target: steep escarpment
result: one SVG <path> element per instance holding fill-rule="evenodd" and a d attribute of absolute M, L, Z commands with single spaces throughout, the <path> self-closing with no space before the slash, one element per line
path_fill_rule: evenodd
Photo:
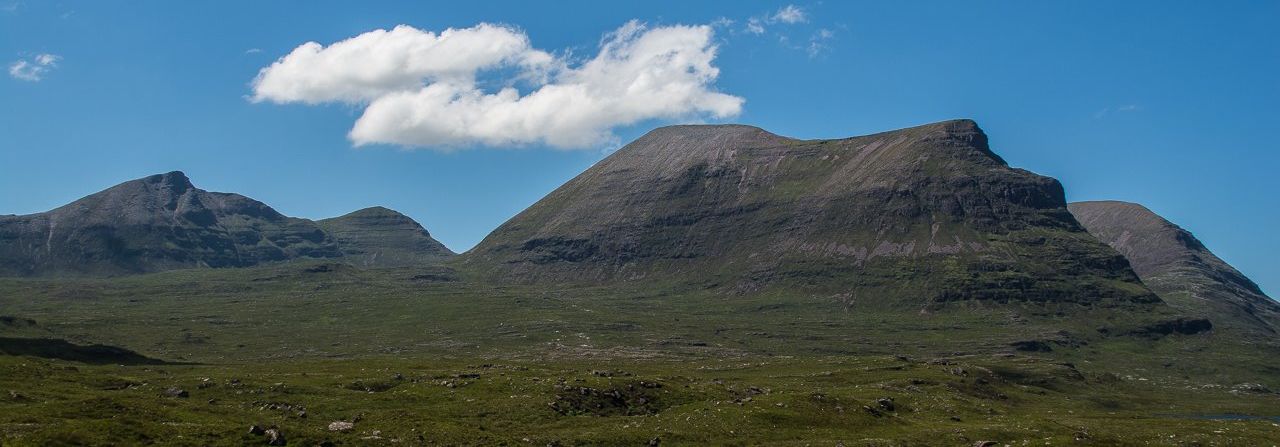
<path fill-rule="evenodd" d="M 498 228 L 466 256 L 465 262 L 512 281 L 648 281 L 675 279 L 750 290 L 782 284 L 866 296 L 911 296 L 909 302 L 990 301 L 1147 302 L 1158 300 L 1139 283 L 1123 258 L 1087 233 L 1067 210 L 1061 185 L 1055 180 L 1010 167 L 989 148 L 986 134 L 971 120 L 955 120 L 861 137 L 832 140 L 798 140 L 775 135 L 755 127 L 730 125 L 664 127 L 651 132 L 613 154 Z"/>
<path fill-rule="evenodd" d="M 1222 325 L 1234 325 L 1274 335 L 1280 328 L 1280 304 L 1264 294 L 1254 282 L 1214 254 L 1191 233 L 1139 204 L 1115 201 L 1072 202 L 1069 209 L 1090 232 L 1125 256 L 1146 285 L 1172 305 L 1190 312 L 1211 315 Z"/>

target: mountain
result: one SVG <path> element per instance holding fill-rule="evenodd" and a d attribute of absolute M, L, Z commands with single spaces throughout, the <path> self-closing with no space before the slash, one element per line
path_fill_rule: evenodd
<path fill-rule="evenodd" d="M 427 246 L 431 251 L 425 257 L 438 256 L 438 248 L 414 239 L 426 232 L 403 216 L 387 219 L 334 219 L 335 237 L 311 220 L 285 216 L 261 202 L 237 194 L 210 192 L 196 188 L 184 173 L 176 171 L 128 181 L 47 212 L 20 216 L 0 216 L 0 276 L 120 275 L 199 267 L 241 267 L 302 258 L 339 259 L 349 254 L 377 251 L 376 245 L 380 239 L 395 244 L 416 240 L 412 245 L 396 246 L 390 250 L 401 252 Z M 361 231 L 376 233 L 379 222 L 395 226 L 382 233 L 391 234 L 408 227 L 408 236 L 370 240 L 353 236 Z M 375 264 L 362 255 L 355 255 L 357 264 Z"/>
<path fill-rule="evenodd" d="M 183 173 L 177 171 L 125 182 L 48 212 L 30 215 L 0 217 L 0 272 L 10 275 L 81 274 L 114 274 L 139 273 L 190 267 L 237 267 L 301 257 L 328 258 L 342 256 L 336 243 L 311 221 L 284 216 L 265 204 L 240 195 L 209 192 L 195 188 Z"/>
<path fill-rule="evenodd" d="M 353 212 L 343 216 L 316 221 L 318 225 L 337 241 L 346 261 L 362 266 L 403 266 L 438 261 L 454 256 L 453 252 L 431 237 L 430 233 L 414 220 L 393 210 L 382 207 L 372 207 Z"/>
<path fill-rule="evenodd" d="M 1189 312 L 1211 315 L 1211 319 L 1227 324 L 1235 324 L 1273 336 L 1280 327 L 1280 304 L 1264 294 L 1255 283 L 1208 250 L 1194 235 L 1139 204 L 1116 201 L 1095 201 L 1071 203 L 1068 208 L 1090 232 L 1125 256 L 1144 283 L 1171 305 Z"/>
<path fill-rule="evenodd" d="M 465 264 L 513 281 L 685 281 L 746 291 L 776 286 L 838 293 L 852 301 L 916 305 L 957 301 L 1042 301 L 1088 303 L 1152 303 L 1160 301 L 1141 284 L 1123 257 L 1085 231 L 1067 210 L 1062 187 L 1056 180 L 1011 167 L 989 149 L 987 135 L 972 120 L 955 120 L 866 136 L 831 140 L 797 140 L 742 125 L 670 126 L 652 131 L 614 153 L 502 225 L 463 258 Z"/>

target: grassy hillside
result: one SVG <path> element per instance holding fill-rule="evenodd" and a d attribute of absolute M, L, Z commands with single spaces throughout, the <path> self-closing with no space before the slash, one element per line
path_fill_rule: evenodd
<path fill-rule="evenodd" d="M 189 270 L 122 278 L 52 281 L 25 279 L 0 280 L 0 307 L 13 323 L 0 326 L 0 337 L 47 338 L 120 346 L 150 358 L 186 364 L 113 366 L 27 356 L 0 356 L 0 437 L 6 445 L 159 443 L 192 445 L 266 443 L 265 436 L 248 434 L 250 425 L 278 426 L 292 445 L 406 443 L 413 445 L 644 445 L 656 437 L 662 445 L 824 445 L 971 444 L 978 441 L 1111 445 L 1154 441 L 1190 445 L 1273 439 L 1280 431 L 1269 419 L 1222 419 L 1221 414 L 1280 417 L 1275 346 L 1241 345 L 1214 333 L 1123 336 L 1146 323 L 1120 310 L 1070 302 L 1061 305 L 954 303 L 920 313 L 860 306 L 851 298 L 777 290 L 745 295 L 656 282 L 632 289 L 484 285 L 468 272 L 441 267 L 363 270 L 337 263 L 302 263 L 249 269 Z M 329 432 L 333 421 L 356 421 L 350 432 Z M 170 387 L 186 391 L 188 397 L 167 397 Z"/>

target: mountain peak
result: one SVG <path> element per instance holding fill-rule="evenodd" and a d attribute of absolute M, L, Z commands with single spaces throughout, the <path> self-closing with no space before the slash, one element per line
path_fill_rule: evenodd
<path fill-rule="evenodd" d="M 184 192 L 195 188 L 191 181 L 183 171 L 171 171 L 170 172 L 148 176 L 139 180 L 145 183 L 160 185 L 170 188 L 178 192 Z"/>
<path fill-rule="evenodd" d="M 710 125 L 675 125 L 660 127 L 650 131 L 626 146 L 618 152 L 638 151 L 651 152 L 679 151 L 686 153 L 703 151 L 726 147 L 750 147 L 781 144 L 795 139 L 783 137 L 753 126 L 737 124 L 714 124 Z"/>
<path fill-rule="evenodd" d="M 1280 327 L 1280 305 L 1265 295 L 1255 283 L 1214 254 L 1191 233 L 1140 204 L 1120 201 L 1088 201 L 1068 204 L 1069 210 L 1088 231 L 1126 257 L 1134 270 L 1151 289 L 1174 305 L 1186 309 L 1234 316 L 1218 319 L 1223 321 L 1254 321 L 1273 335 Z M 1248 315 L 1242 320 L 1235 316 Z"/>
<path fill-rule="evenodd" d="M 403 217 L 408 218 L 403 213 L 381 206 L 373 206 L 357 210 L 339 217 L 339 218 L 346 217 Z"/>
<path fill-rule="evenodd" d="M 945 280 L 900 294 L 944 301 L 974 297 L 991 300 L 1150 300 L 1119 255 L 1083 231 L 1067 211 L 1061 186 L 1056 180 L 1009 167 L 988 149 L 986 136 L 973 120 L 953 120 L 871 135 L 833 140 L 801 140 L 783 137 L 747 125 L 673 126 L 654 130 L 600 162 L 498 228 L 466 255 L 471 262 L 488 264 L 496 274 L 522 280 L 595 280 L 687 277 L 747 289 L 783 284 L 872 290 L 884 284 L 903 284 L 895 273 L 901 265 L 914 265 L 911 271 L 956 271 Z M 1022 290 L 989 271 L 1026 266 L 1019 275 L 1038 275 L 1034 290 Z M 1043 234 L 1054 234 L 1057 252 L 1050 254 L 1036 246 Z M 1063 292 L 1081 281 L 1093 283 L 1095 293 Z M 952 261 L 963 268 L 940 267 Z"/>
<path fill-rule="evenodd" d="M 1175 250 L 1207 251 L 1203 245 L 1189 232 L 1159 215 L 1141 204 L 1122 201 L 1106 200 L 1074 202 L 1067 206 L 1082 225 L 1134 261 L 1135 269 L 1141 274 L 1151 273 L 1146 269 L 1163 269 L 1175 261 L 1174 252 L 1160 253 L 1150 252 L 1155 247 L 1149 247 L 1133 252 L 1125 252 L 1131 248 L 1126 245 L 1134 236 L 1149 237 L 1169 245 L 1168 250 Z"/>
<path fill-rule="evenodd" d="M 918 139 L 933 146 L 942 148 L 951 147 L 972 148 L 1003 165 L 1007 165 L 1006 161 L 990 149 L 987 135 L 973 119 L 954 119 L 891 131 L 868 136 L 873 137 L 897 135 Z"/>
<path fill-rule="evenodd" d="M 1086 209 L 1090 211 L 1085 217 L 1090 217 L 1104 212 L 1108 213 L 1125 212 L 1134 213 L 1138 216 L 1152 221 L 1156 221 L 1163 224 L 1174 225 L 1143 205 L 1138 203 L 1116 200 L 1098 200 L 1094 201 L 1081 201 L 1068 204 L 1072 208 Z"/>
<path fill-rule="evenodd" d="M 340 257 L 341 253 L 333 240 L 312 222 L 286 217 L 263 203 L 237 194 L 208 192 L 195 187 L 182 171 L 171 171 L 124 182 L 47 212 L 6 219 L 0 226 L 0 273 L 33 276 L 56 274 L 111 275 L 149 272 L 192 267 L 238 267 L 303 257 L 324 258 Z"/>
<path fill-rule="evenodd" d="M 354 263 L 364 266 L 404 266 L 436 261 L 453 256 L 453 252 L 433 238 L 428 231 L 412 218 L 386 207 L 375 206 L 358 210 L 341 216 L 317 221 L 318 225 L 335 238 L 342 250 L 345 258 Z"/>
<path fill-rule="evenodd" d="M 742 124 L 727 123 L 725 124 L 681 124 L 664 126 L 653 129 L 640 138 L 647 136 L 667 136 L 671 135 L 698 136 L 717 134 L 723 135 L 728 134 L 763 134 L 777 136 L 761 128 L 754 126 Z"/>

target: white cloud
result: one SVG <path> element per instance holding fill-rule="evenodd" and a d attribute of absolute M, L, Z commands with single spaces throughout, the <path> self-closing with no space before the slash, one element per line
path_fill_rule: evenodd
<path fill-rule="evenodd" d="M 316 42 L 305 43 L 260 72 L 253 82 L 254 102 L 269 101 L 278 103 L 299 102 L 310 104 L 329 102 L 361 103 L 373 100 L 388 94 L 418 89 L 426 82 L 473 83 L 477 71 L 509 65 L 535 65 L 553 62 L 552 55 L 532 49 L 526 36 L 515 29 L 497 25 L 481 24 L 471 28 L 446 30 L 438 34 L 402 25 L 389 31 L 381 29 L 361 34 L 326 47 Z"/>
<path fill-rule="evenodd" d="M 42 80 L 48 72 L 57 67 L 58 61 L 62 59 L 61 56 L 45 53 L 36 55 L 34 58 L 17 60 L 9 65 L 8 71 L 11 77 L 21 80 L 35 82 Z"/>
<path fill-rule="evenodd" d="M 250 48 L 244 51 L 245 54 L 257 54 L 262 52 L 263 51 L 259 48 Z"/>
<path fill-rule="evenodd" d="M 615 138 L 611 129 L 651 119 L 725 118 L 739 114 L 744 99 L 717 92 L 712 87 L 720 71 L 712 63 L 716 54 L 712 26 L 668 26 L 649 28 L 634 20 L 605 36 L 595 57 L 577 64 L 531 46 L 527 35 L 513 28 L 488 24 L 462 29 L 449 29 L 437 34 L 407 26 L 371 31 L 326 47 L 314 42 L 304 44 L 261 71 L 253 83 L 252 101 L 311 104 L 337 102 L 367 106 L 348 135 L 356 145 L 383 143 L 414 147 L 450 148 L 475 144 L 501 146 L 541 143 L 560 148 L 589 148 L 607 144 Z M 476 80 L 482 73 L 501 77 L 506 86 L 487 90 Z M 528 85 L 523 93 L 517 87 L 521 82 Z"/>
<path fill-rule="evenodd" d="M 828 48 L 828 42 L 835 36 L 834 32 L 826 28 L 822 28 L 814 32 L 811 36 L 806 50 L 811 58 L 816 57 Z"/>
<path fill-rule="evenodd" d="M 804 10 L 794 5 L 789 4 L 778 11 L 772 16 L 773 20 L 788 24 L 802 23 L 807 21 L 807 16 Z"/>
<path fill-rule="evenodd" d="M 792 4 L 791 3 L 771 14 L 766 13 L 758 16 L 749 18 L 746 23 L 744 31 L 750 34 L 760 35 L 766 32 L 766 25 L 772 25 L 778 23 L 789 25 L 808 22 L 808 13 L 802 8 Z"/>

